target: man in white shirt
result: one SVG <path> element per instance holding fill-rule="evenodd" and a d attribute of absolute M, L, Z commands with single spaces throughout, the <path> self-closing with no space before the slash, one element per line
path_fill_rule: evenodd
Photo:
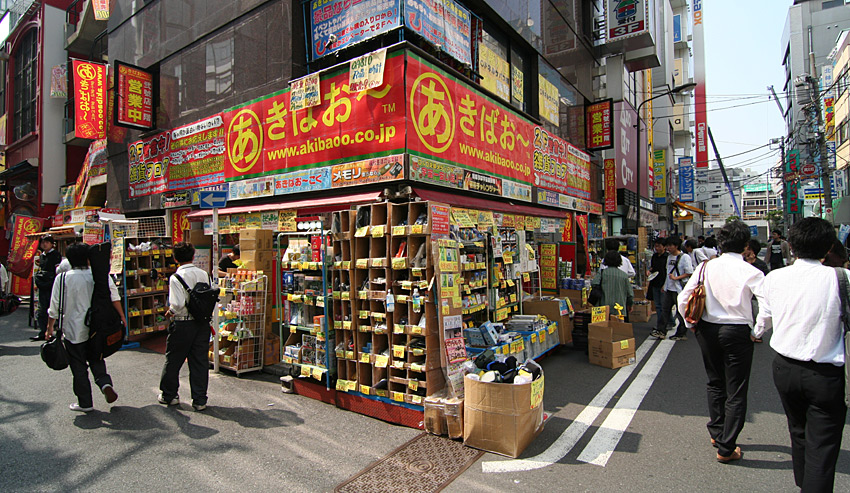
<path fill-rule="evenodd" d="M 202 321 L 196 321 L 188 311 L 187 305 L 190 291 L 199 281 L 212 284 L 209 274 L 192 264 L 195 252 L 194 245 L 186 242 L 178 242 L 173 247 L 174 260 L 180 265 L 169 281 L 169 307 L 165 317 L 171 318 L 166 345 L 166 360 L 162 371 L 158 401 L 162 404 L 173 406 L 179 404 L 179 373 L 184 361 L 188 360 L 192 405 L 197 412 L 206 409 L 209 374 L 208 352 L 210 337 L 210 325 Z M 188 289 L 179 281 L 178 276 L 184 281 Z"/>
<path fill-rule="evenodd" d="M 667 239 L 666 246 L 668 253 L 664 291 L 662 295 L 662 311 L 655 330 L 651 332 L 651 336 L 660 339 L 665 339 L 672 309 L 676 308 L 676 317 L 678 321 L 677 331 L 670 340 L 686 340 L 686 327 L 683 319 L 677 308 L 676 296 L 681 292 L 686 280 L 694 270 L 689 256 L 680 251 L 682 240 L 675 235 Z"/>
<path fill-rule="evenodd" d="M 839 279 L 835 269 L 820 264 L 837 238 L 833 226 L 823 219 L 810 217 L 795 222 L 789 230 L 790 248 L 798 260 L 785 268 L 772 270 L 757 291 L 759 311 L 753 336 L 760 337 L 768 330 L 773 329 L 770 345 L 777 353 L 773 363 L 774 382 L 785 410 L 791 439 L 793 468 L 796 485 L 804 491 L 833 491 L 835 468 L 839 454 L 847 409 L 844 402 L 845 391 L 843 329 L 840 317 Z M 838 273 L 846 278 L 848 273 L 842 268 Z"/>
<path fill-rule="evenodd" d="M 747 395 L 753 355 L 753 341 L 750 336 L 753 317 L 751 299 L 764 277 L 763 273 L 744 260 L 742 254 L 751 236 L 749 228 L 743 222 L 735 221 L 725 225 L 718 234 L 724 254 L 716 259 L 704 262 L 697 268 L 678 297 L 678 307 L 681 314 L 686 311 L 689 298 L 698 285 L 702 276 L 705 293 L 705 308 L 700 321 L 686 320 L 686 325 L 693 330 L 700 347 L 708 379 L 707 388 L 710 421 L 707 426 L 713 444 L 718 448 L 717 459 L 721 464 L 741 459 L 743 454 L 737 444 L 737 439 L 746 421 Z"/>
<path fill-rule="evenodd" d="M 88 245 L 78 243 L 68 246 L 66 255 L 72 269 L 58 276 L 53 285 L 48 312 L 46 335 L 48 339 L 53 335 L 57 319 L 69 358 L 69 364 L 73 377 L 73 388 L 79 402 L 69 405 L 70 410 L 81 412 L 93 411 L 92 391 L 88 373 L 89 369 L 95 379 L 95 384 L 100 388 L 108 403 L 116 402 L 118 396 L 114 389 L 112 380 L 106 369 L 105 360 L 91 358 L 88 351 L 89 329 L 85 322 L 86 315 L 91 305 L 94 282 L 88 261 Z M 126 323 L 117 288 L 110 277 L 109 282 L 110 298 L 124 323 Z"/>
<path fill-rule="evenodd" d="M 636 274 L 634 267 L 626 255 L 623 255 L 621 252 L 622 261 L 619 267 L 620 270 L 624 272 L 630 277 L 634 277 Z M 618 240 L 614 239 L 606 240 L 606 250 L 615 250 L 619 252 L 619 248 L 620 244 Z M 602 264 L 599 269 L 603 270 L 607 268 L 606 264 Z"/>
<path fill-rule="evenodd" d="M 692 265 L 696 266 L 708 259 L 702 249 L 703 248 L 698 247 L 697 239 L 689 238 L 684 244 L 685 251 L 691 259 Z"/>

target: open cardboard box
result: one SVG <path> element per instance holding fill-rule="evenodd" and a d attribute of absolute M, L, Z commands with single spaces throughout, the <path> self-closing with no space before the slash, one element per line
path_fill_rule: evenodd
<path fill-rule="evenodd" d="M 589 363 L 613 369 L 635 363 L 635 352 L 636 348 L 632 325 L 628 323 L 624 323 L 617 321 L 610 320 L 601 322 L 591 323 L 589 327 L 588 338 Z"/>
<path fill-rule="evenodd" d="M 543 315 L 550 321 L 557 322 L 559 331 L 560 344 L 572 343 L 572 322 L 569 316 L 569 309 L 566 300 L 554 298 L 534 298 L 523 302 L 523 314 Z"/>

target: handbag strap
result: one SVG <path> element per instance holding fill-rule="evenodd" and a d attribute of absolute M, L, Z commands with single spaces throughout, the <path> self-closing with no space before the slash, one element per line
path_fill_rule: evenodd
<path fill-rule="evenodd" d="M 62 333 L 65 311 L 65 281 L 66 273 L 63 272 L 60 276 L 61 278 L 59 293 L 59 310 L 58 329 L 58 333 Z"/>
<path fill-rule="evenodd" d="M 712 259 L 711 259 L 704 261 L 698 278 L 698 286 L 702 286 L 704 283 L 705 272 L 707 265 Z"/>
<path fill-rule="evenodd" d="M 843 323 L 843 328 L 845 335 L 850 329 L 850 320 L 848 317 L 848 297 L 848 291 L 850 291 L 850 283 L 848 283 L 847 276 L 844 269 L 839 267 L 834 267 L 838 281 L 839 291 L 839 296 L 841 304 L 841 310 L 840 317 Z"/>

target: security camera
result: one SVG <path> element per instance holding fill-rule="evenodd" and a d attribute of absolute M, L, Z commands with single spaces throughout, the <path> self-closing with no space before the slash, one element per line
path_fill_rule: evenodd
<path fill-rule="evenodd" d="M 328 40 L 328 41 L 325 46 L 325 49 L 328 49 L 333 43 L 337 41 L 337 38 L 335 34 L 330 34 Z"/>

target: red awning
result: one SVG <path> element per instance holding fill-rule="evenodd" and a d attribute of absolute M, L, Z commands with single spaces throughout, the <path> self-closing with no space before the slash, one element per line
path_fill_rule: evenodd
<path fill-rule="evenodd" d="M 352 204 L 366 203 L 376 201 L 380 198 L 382 192 L 371 192 L 365 193 L 344 195 L 292 201 L 229 207 L 219 209 L 218 213 L 223 215 L 280 210 L 303 210 L 315 213 L 334 211 Z M 193 210 L 187 215 L 190 219 L 207 217 L 212 215 L 212 210 L 208 209 Z"/>
<path fill-rule="evenodd" d="M 427 189 L 413 188 L 416 195 L 422 199 L 428 201 L 442 202 L 451 205 L 466 208 L 482 210 L 486 210 L 531 216 L 558 218 L 564 219 L 568 211 L 548 209 L 540 207 L 514 204 L 506 200 L 492 200 L 469 196 L 457 193 L 451 193 L 435 191 Z"/>

